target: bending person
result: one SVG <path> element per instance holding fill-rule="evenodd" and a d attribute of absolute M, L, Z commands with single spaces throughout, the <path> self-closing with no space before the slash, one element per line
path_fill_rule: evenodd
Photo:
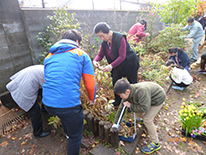
<path fill-rule="evenodd" d="M 42 65 L 34 65 L 23 69 L 15 74 L 10 78 L 11 80 L 6 86 L 15 102 L 17 103 L 20 108 L 27 112 L 31 121 L 33 129 L 33 134 L 35 138 L 43 137 L 47 136 L 51 133 L 43 130 L 43 129 L 41 113 L 40 107 L 37 101 L 37 98 L 39 90 L 41 89 L 44 82 L 44 66 Z"/>
<path fill-rule="evenodd" d="M 187 54 L 184 50 L 180 48 L 175 48 L 173 47 L 168 50 L 170 57 L 168 58 L 174 60 L 175 63 L 181 66 L 187 70 L 188 72 L 189 70 L 190 60 Z"/>
<path fill-rule="evenodd" d="M 173 65 L 174 68 L 170 71 L 170 77 L 173 82 L 176 86 L 172 86 L 173 89 L 182 90 L 184 90 L 184 87 L 186 87 L 190 85 L 192 83 L 193 79 L 189 72 L 181 66 L 177 65 L 173 60 L 168 60 L 165 65 L 168 66 Z"/>

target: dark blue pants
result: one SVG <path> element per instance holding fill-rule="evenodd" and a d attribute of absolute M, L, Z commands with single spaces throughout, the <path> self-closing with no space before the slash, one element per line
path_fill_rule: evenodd
<path fill-rule="evenodd" d="M 67 136 L 69 136 L 68 143 L 67 155 L 79 155 L 79 153 L 81 142 L 82 135 L 83 129 L 83 117 L 84 119 L 83 113 L 83 109 L 82 105 L 77 106 L 72 108 L 54 108 L 45 106 L 45 108 L 50 114 L 55 115 L 59 117 L 61 121 L 63 129 Z"/>
<path fill-rule="evenodd" d="M 41 114 L 40 107 L 37 101 L 36 101 L 32 108 L 28 111 L 28 114 L 32 124 L 33 130 L 33 135 L 36 136 L 40 135 L 43 131 L 42 119 Z"/>

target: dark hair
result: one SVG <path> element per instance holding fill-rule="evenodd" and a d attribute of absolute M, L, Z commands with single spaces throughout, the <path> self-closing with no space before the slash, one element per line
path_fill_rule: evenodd
<path fill-rule="evenodd" d="M 165 66 L 169 66 L 176 67 L 180 69 L 183 69 L 184 71 L 184 67 L 180 66 L 181 65 L 176 64 L 174 60 L 171 59 L 169 60 L 165 63 Z"/>
<path fill-rule="evenodd" d="M 201 55 L 201 67 L 200 65 L 201 70 L 205 71 L 203 70 L 205 70 L 206 58 L 206 53 L 205 53 Z"/>
<path fill-rule="evenodd" d="M 183 52 L 183 50 L 184 49 L 180 48 L 175 47 L 177 48 L 171 47 L 173 48 L 169 48 L 168 50 L 170 54 L 177 53 L 178 51 Z"/>
<path fill-rule="evenodd" d="M 117 81 L 114 86 L 114 93 L 119 94 L 125 93 L 127 91 L 125 90 L 129 90 L 127 89 L 131 90 L 131 87 L 129 82 L 127 81 L 129 80 L 124 79 L 121 79 L 117 80 Z"/>
<path fill-rule="evenodd" d="M 100 30 L 103 34 L 104 33 L 108 34 L 109 32 L 109 30 L 111 30 L 110 26 L 105 22 L 101 22 L 97 23 L 94 27 L 94 31 L 96 34 L 100 32 Z"/>
<path fill-rule="evenodd" d="M 187 23 L 193 23 L 194 22 L 194 18 L 193 17 L 189 17 L 191 18 L 188 18 Z"/>
<path fill-rule="evenodd" d="M 76 42 L 77 39 L 79 43 L 79 45 L 82 40 L 81 33 L 79 32 L 75 29 L 70 29 L 68 30 L 67 31 L 63 33 L 62 39 L 68 39 L 72 40 Z"/>
<path fill-rule="evenodd" d="M 147 21 L 143 20 L 140 20 L 140 22 L 142 25 L 146 25 L 144 26 L 146 31 L 147 27 Z"/>
<path fill-rule="evenodd" d="M 165 66 L 168 66 L 176 64 L 174 60 L 171 59 L 169 60 L 165 63 Z"/>

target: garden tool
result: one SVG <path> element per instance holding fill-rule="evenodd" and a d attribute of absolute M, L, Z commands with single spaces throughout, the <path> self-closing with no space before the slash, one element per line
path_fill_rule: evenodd
<path fill-rule="evenodd" d="M 17 123 L 18 123 L 22 122 L 22 118 L 17 115 L 17 114 L 12 111 L 14 110 L 10 110 L 2 104 L 2 103 L 0 99 L 0 135 L 4 134 L 8 134 L 12 132 L 17 127 Z"/>
<path fill-rule="evenodd" d="M 135 132 L 132 137 L 130 137 L 118 136 L 120 140 L 131 142 L 134 140 L 137 134 L 136 125 L 136 116 L 134 112 L 134 124 Z M 119 129 L 118 130 L 120 129 L 120 123 L 122 119 L 123 115 L 125 111 L 126 106 L 124 105 L 123 109 L 122 110 L 119 118 L 117 124 L 116 124 Z M 130 127 L 131 127 L 131 123 L 127 123 L 126 121 L 127 126 Z"/>

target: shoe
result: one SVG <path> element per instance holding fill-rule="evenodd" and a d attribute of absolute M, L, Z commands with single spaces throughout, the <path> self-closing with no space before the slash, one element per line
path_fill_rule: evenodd
<path fill-rule="evenodd" d="M 143 126 L 144 123 L 142 118 L 136 118 L 137 123 L 142 124 Z"/>
<path fill-rule="evenodd" d="M 185 89 L 182 87 L 176 86 L 172 86 L 173 89 L 177 90 L 181 90 L 181 91 Z"/>
<path fill-rule="evenodd" d="M 200 70 L 201 71 L 197 71 L 197 73 L 204 74 L 206 74 L 206 71 Z"/>
<path fill-rule="evenodd" d="M 49 135 L 50 135 L 50 131 L 46 132 L 48 131 L 44 131 L 39 135 L 33 137 L 38 138 L 40 138 L 45 137 Z"/>
<path fill-rule="evenodd" d="M 198 60 L 196 59 L 191 58 L 190 61 L 192 62 L 196 62 Z"/>
<path fill-rule="evenodd" d="M 157 146 L 154 142 L 151 142 L 151 143 L 141 149 L 142 152 L 146 154 L 150 154 L 154 152 L 155 151 L 159 150 L 161 148 L 161 144 L 159 142 Z"/>

